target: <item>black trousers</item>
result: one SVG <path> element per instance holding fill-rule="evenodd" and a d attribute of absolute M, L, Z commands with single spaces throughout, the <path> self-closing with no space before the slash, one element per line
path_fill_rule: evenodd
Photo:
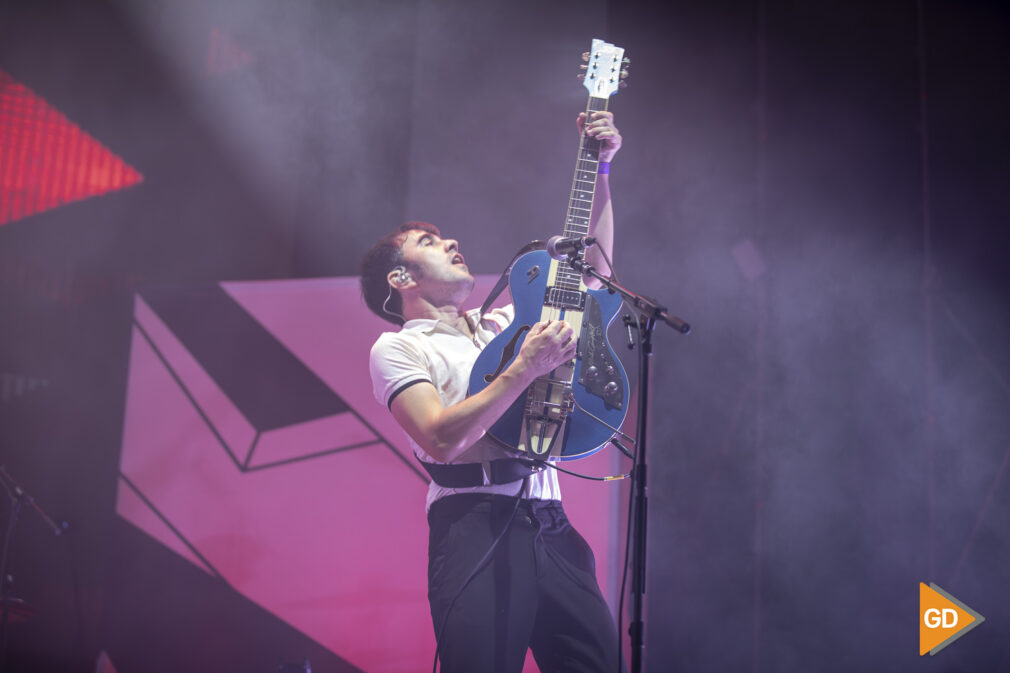
<path fill-rule="evenodd" d="M 439 653 L 442 673 L 520 673 L 529 647 L 542 673 L 618 673 L 617 636 L 612 616 L 596 582 L 594 553 L 586 542 L 570 524 L 559 501 L 522 500 L 512 522 L 488 564 L 469 583 L 446 614 L 453 597 L 504 528 L 517 504 L 514 497 L 460 493 L 434 502 L 430 510 L 428 593 L 436 637 L 442 632 Z"/>

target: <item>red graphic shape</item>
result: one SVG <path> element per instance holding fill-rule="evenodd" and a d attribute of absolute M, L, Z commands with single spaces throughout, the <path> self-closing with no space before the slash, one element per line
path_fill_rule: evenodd
<path fill-rule="evenodd" d="M 122 189 L 142 181 L 142 175 L 98 142 L 29 89 L 0 69 L 0 225 L 72 202 Z"/>
<path fill-rule="evenodd" d="M 371 314 L 362 302 L 357 278 L 225 283 L 221 286 L 250 316 L 354 410 L 278 429 L 275 439 L 263 432 L 247 464 L 226 446 L 248 446 L 256 431 L 161 319 L 139 296 L 136 300 L 117 513 L 192 562 L 217 575 L 241 593 L 357 667 L 372 673 L 412 673 L 430 664 L 435 646 L 426 596 L 427 530 L 424 509 L 427 480 L 420 478 L 405 435 L 371 391 L 367 354 L 379 333 L 396 328 Z M 562 477 L 566 511 L 596 553 L 598 576 L 606 594 L 613 598 L 618 584 L 612 578 L 619 546 L 616 488 Z M 593 474 L 610 474 L 613 453 L 602 452 L 569 466 Z M 480 276 L 472 298 L 479 302 L 496 278 Z M 319 455 L 310 449 L 325 445 L 347 448 Z M 236 358 L 236 366 L 258 366 L 253 363 Z M 299 459 L 279 464 L 284 455 Z"/>
<path fill-rule="evenodd" d="M 232 39 L 217 28 L 212 28 L 210 33 L 208 51 L 207 64 L 208 74 L 214 75 L 237 70 L 253 61 L 250 53 L 240 47 Z"/>

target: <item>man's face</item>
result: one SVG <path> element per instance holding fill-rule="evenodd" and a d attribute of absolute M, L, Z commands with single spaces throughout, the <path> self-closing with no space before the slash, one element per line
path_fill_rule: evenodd
<path fill-rule="evenodd" d="M 468 295 L 474 284 L 474 280 L 462 256 L 458 251 L 458 242 L 453 239 L 444 239 L 435 234 L 422 230 L 409 230 L 405 235 L 402 247 L 404 264 L 423 291 L 430 291 L 441 294 L 448 289 L 454 295 L 465 289 L 460 301 Z"/>

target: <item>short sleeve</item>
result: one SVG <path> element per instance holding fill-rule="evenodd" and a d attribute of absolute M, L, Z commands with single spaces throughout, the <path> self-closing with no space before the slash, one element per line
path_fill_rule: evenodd
<path fill-rule="evenodd" d="M 515 316 L 514 304 L 509 304 L 504 307 L 491 309 L 483 317 L 483 322 L 487 322 L 491 324 L 494 331 L 499 334 L 512 323 Z"/>
<path fill-rule="evenodd" d="M 410 386 L 420 382 L 431 382 L 427 358 L 420 348 L 407 337 L 400 333 L 387 332 L 382 334 L 373 346 L 370 355 L 370 371 L 375 399 L 388 408 L 393 398 L 400 392 Z"/>

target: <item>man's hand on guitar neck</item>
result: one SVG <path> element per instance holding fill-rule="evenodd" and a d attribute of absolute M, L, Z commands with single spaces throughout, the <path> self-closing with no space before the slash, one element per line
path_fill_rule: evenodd
<path fill-rule="evenodd" d="M 609 184 L 609 172 L 598 174 L 595 184 L 595 192 L 588 234 L 597 238 L 597 246 L 586 251 L 586 261 L 600 272 L 609 275 L 611 270 L 605 260 L 613 257 L 614 229 L 614 217 Z M 614 122 L 614 114 L 608 111 L 595 111 L 586 126 L 586 113 L 580 113 L 576 121 L 580 134 L 585 126 L 587 134 L 599 140 L 600 144 L 598 158 L 600 162 L 610 162 L 622 145 L 622 137 Z M 595 278 L 583 278 L 588 288 L 598 289 L 603 285 Z"/>
<path fill-rule="evenodd" d="M 610 162 L 621 146 L 622 138 L 618 129 L 614 124 L 614 114 L 608 111 L 597 111 L 592 113 L 592 117 L 586 130 L 587 134 L 601 142 L 598 160 L 602 162 Z M 579 114 L 576 122 L 580 135 L 585 125 L 586 113 L 584 112 Z"/>

